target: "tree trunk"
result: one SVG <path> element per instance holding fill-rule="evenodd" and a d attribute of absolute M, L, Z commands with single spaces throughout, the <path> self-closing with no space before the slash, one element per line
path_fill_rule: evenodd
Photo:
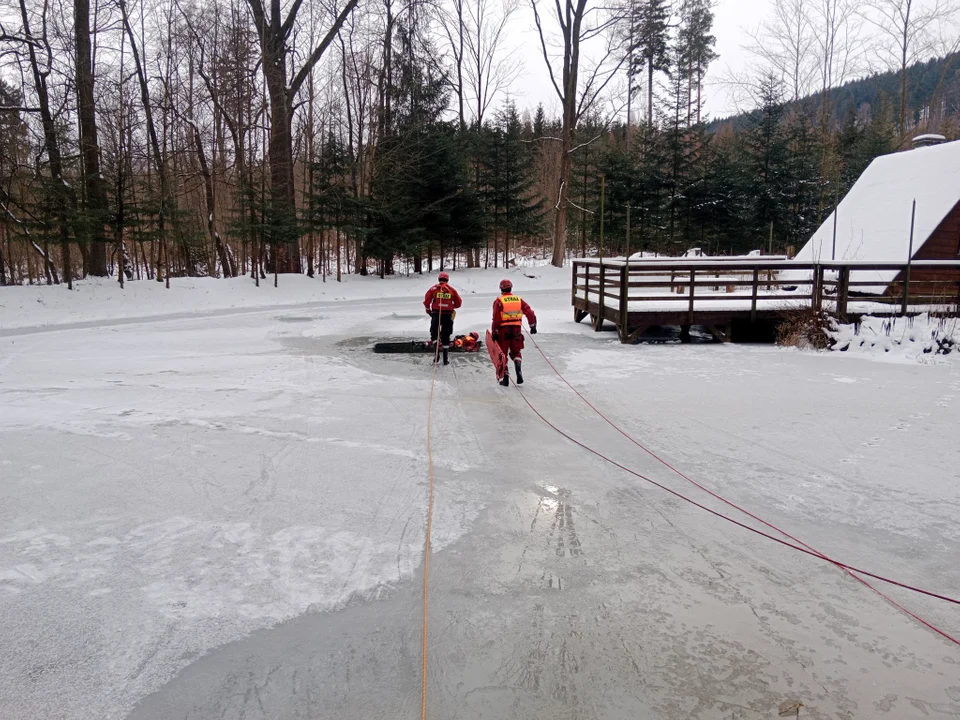
<path fill-rule="evenodd" d="M 265 59 L 264 72 L 271 105 L 271 121 L 268 154 L 270 166 L 270 214 L 272 260 L 275 272 L 299 273 L 301 269 L 295 203 L 295 190 L 293 166 L 292 117 L 291 99 L 285 84 L 286 70 L 285 56 L 272 60 Z"/>
<path fill-rule="evenodd" d="M 900 81 L 899 125 L 899 131 L 902 137 L 906 132 L 906 107 L 908 48 L 908 26 L 905 22 L 902 43 L 902 51 Z"/>
<path fill-rule="evenodd" d="M 125 0 L 119 0 L 118 4 L 121 11 L 122 21 L 130 43 L 139 85 L 149 143 L 149 148 L 152 152 L 159 180 L 159 208 L 157 216 L 157 226 L 160 246 L 157 253 L 157 282 L 164 281 L 169 290 L 169 261 L 165 238 L 165 221 L 167 194 L 166 169 L 154 121 L 147 80 L 134 34 L 130 23 Z M 160 256 L 161 250 L 165 261 L 164 268 L 160 267 Z"/>
<path fill-rule="evenodd" d="M 224 277 L 236 277 L 236 272 L 233 263 L 215 226 L 215 216 L 216 210 L 213 177 L 205 153 L 202 142 L 202 138 L 198 128 L 191 122 L 197 155 L 204 183 L 207 217 L 206 227 L 209 235 L 214 244 Z"/>
<path fill-rule="evenodd" d="M 262 0 L 247 0 L 260 38 L 261 54 L 261 66 L 271 105 L 271 123 L 268 155 L 270 164 L 271 238 L 274 251 L 274 272 L 300 272 L 301 262 L 295 205 L 295 193 L 292 130 L 291 126 L 293 101 L 312 69 L 338 34 L 345 21 L 357 4 L 358 0 L 348 0 L 323 39 L 312 51 L 288 87 L 287 76 L 288 39 L 294 28 L 297 14 L 303 4 L 294 2 L 285 19 L 281 17 L 282 11 L 280 0 L 270 0 L 269 18 Z"/>
<path fill-rule="evenodd" d="M 68 287 L 72 290 L 72 271 L 70 267 L 69 236 L 69 228 L 66 209 L 75 207 L 75 196 L 63 178 L 62 158 L 58 142 L 56 124 L 50 109 L 48 88 L 46 82 L 49 71 L 42 72 L 38 61 L 36 45 L 32 42 L 27 44 L 31 68 L 36 89 L 44 137 L 44 143 L 48 157 L 53 185 L 52 191 L 64 194 L 62 201 L 57 203 L 58 211 L 57 216 L 64 266 L 64 274 L 68 283 Z M 25 0 L 20 0 L 21 16 L 25 37 L 32 38 Z M 50 260 L 48 255 L 45 259 L 49 271 Z M 43 41 L 46 45 L 46 35 Z"/>
<path fill-rule="evenodd" d="M 85 194 L 86 223 L 89 229 L 90 250 L 89 267 L 90 274 L 103 277 L 107 275 L 107 243 L 104 230 L 108 206 L 106 191 L 100 167 L 100 155 L 95 110 L 93 66 L 90 35 L 90 0 L 74 0 L 74 18 L 75 32 L 77 109 L 80 133 L 79 139 Z M 68 260 L 65 264 L 65 275 L 69 264 Z"/>
<path fill-rule="evenodd" d="M 648 120 L 648 124 L 652 129 L 653 125 L 653 88 L 654 66 L 653 58 L 649 58 L 647 66 L 648 74 L 648 86 L 647 90 L 648 94 L 648 105 L 647 110 Z"/>
<path fill-rule="evenodd" d="M 572 146 L 572 117 L 574 112 L 575 94 L 569 94 L 570 101 L 566 103 L 565 116 L 569 114 L 571 118 L 569 122 L 565 117 L 561 134 L 561 157 L 560 178 L 555 218 L 553 254 L 551 265 L 562 268 L 565 259 L 566 241 L 568 183 L 571 165 L 570 157 Z"/>

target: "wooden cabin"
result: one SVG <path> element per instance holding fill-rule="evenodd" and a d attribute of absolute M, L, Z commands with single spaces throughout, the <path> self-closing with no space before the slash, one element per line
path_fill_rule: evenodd
<path fill-rule="evenodd" d="M 838 206 L 835 212 L 830 214 L 797 255 L 796 260 L 805 262 L 840 261 L 891 262 L 905 263 L 909 260 L 960 260 L 960 140 L 930 145 L 920 143 L 913 149 L 878 157 L 867 168 Z M 944 300 L 955 300 L 960 290 L 953 271 L 948 279 L 937 271 L 919 270 L 911 272 L 911 293 L 945 294 Z M 877 286 L 861 288 L 868 293 L 901 294 L 904 274 L 892 272 L 876 272 Z"/>

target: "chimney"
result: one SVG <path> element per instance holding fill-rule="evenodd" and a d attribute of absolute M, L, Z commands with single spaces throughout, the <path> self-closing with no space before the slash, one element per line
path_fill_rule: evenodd
<path fill-rule="evenodd" d="M 917 148 L 936 145 L 946 142 L 946 137 L 940 134 L 927 133 L 917 136 L 912 139 L 913 148 Z"/>

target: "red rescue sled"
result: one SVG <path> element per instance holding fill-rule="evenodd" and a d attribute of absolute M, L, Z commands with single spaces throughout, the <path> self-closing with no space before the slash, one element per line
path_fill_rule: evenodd
<path fill-rule="evenodd" d="M 490 330 L 486 330 L 486 345 L 492 362 L 496 371 L 498 381 L 502 380 L 507 372 L 508 364 L 508 359 L 498 343 L 494 341 Z"/>

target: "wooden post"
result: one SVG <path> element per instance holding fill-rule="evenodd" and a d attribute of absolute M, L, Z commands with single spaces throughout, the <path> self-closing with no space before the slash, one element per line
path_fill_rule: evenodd
<path fill-rule="evenodd" d="M 850 266 L 846 265 L 840 269 L 838 279 L 836 316 L 841 320 L 845 319 L 848 303 L 850 275 L 851 271 Z"/>
<path fill-rule="evenodd" d="M 576 306 L 577 294 L 577 282 L 578 264 L 576 260 L 574 259 L 571 264 L 572 268 L 572 278 L 571 301 L 574 306 Z M 588 279 L 585 283 L 585 287 L 588 287 Z M 589 269 L 587 269 L 587 274 L 589 274 Z M 585 289 L 585 297 L 587 292 Z"/>
<path fill-rule="evenodd" d="M 914 234 L 916 200 L 914 199 L 912 205 L 910 228 L 908 256 L 904 283 L 902 309 L 902 315 L 906 316 L 908 309 L 908 303 L 911 273 L 912 259 L 912 253 Z"/>
<path fill-rule="evenodd" d="M 626 338 L 629 334 L 628 317 L 629 273 L 629 266 L 626 262 L 621 269 L 620 286 L 619 317 L 620 319 L 619 330 L 621 342 L 625 342 Z"/>
<path fill-rule="evenodd" d="M 690 282 L 689 286 L 690 292 L 689 298 L 688 319 L 688 324 L 692 325 L 694 317 L 694 302 L 695 288 L 696 270 L 691 267 L 690 274 Z"/>
<path fill-rule="evenodd" d="M 631 235 L 630 231 L 631 211 L 629 200 L 626 206 L 626 222 L 625 245 L 625 260 L 629 262 L 630 253 Z M 629 136 L 629 127 L 628 129 L 628 138 Z"/>
<path fill-rule="evenodd" d="M 840 173 L 838 169 L 835 185 L 835 208 L 833 214 L 832 252 L 831 260 L 836 260 L 837 221 L 839 202 L 839 195 Z"/>
<path fill-rule="evenodd" d="M 593 329 L 598 332 L 602 329 L 604 318 L 604 310 L 606 290 L 605 266 L 602 257 L 600 261 L 599 285 L 597 321 Z"/>
<path fill-rule="evenodd" d="M 604 212 L 605 190 L 605 175 L 601 175 L 601 182 L 600 213 L 600 224 L 599 247 L 599 256 L 602 261 L 604 248 Z"/>
<path fill-rule="evenodd" d="M 822 308 L 823 284 L 823 268 L 818 264 L 813 265 L 813 284 L 811 301 L 812 309 L 818 313 Z"/>
<path fill-rule="evenodd" d="M 753 275 L 751 310 L 751 323 L 756 323 L 756 315 L 759 284 L 759 274 L 760 272 L 758 268 L 754 268 Z"/>

